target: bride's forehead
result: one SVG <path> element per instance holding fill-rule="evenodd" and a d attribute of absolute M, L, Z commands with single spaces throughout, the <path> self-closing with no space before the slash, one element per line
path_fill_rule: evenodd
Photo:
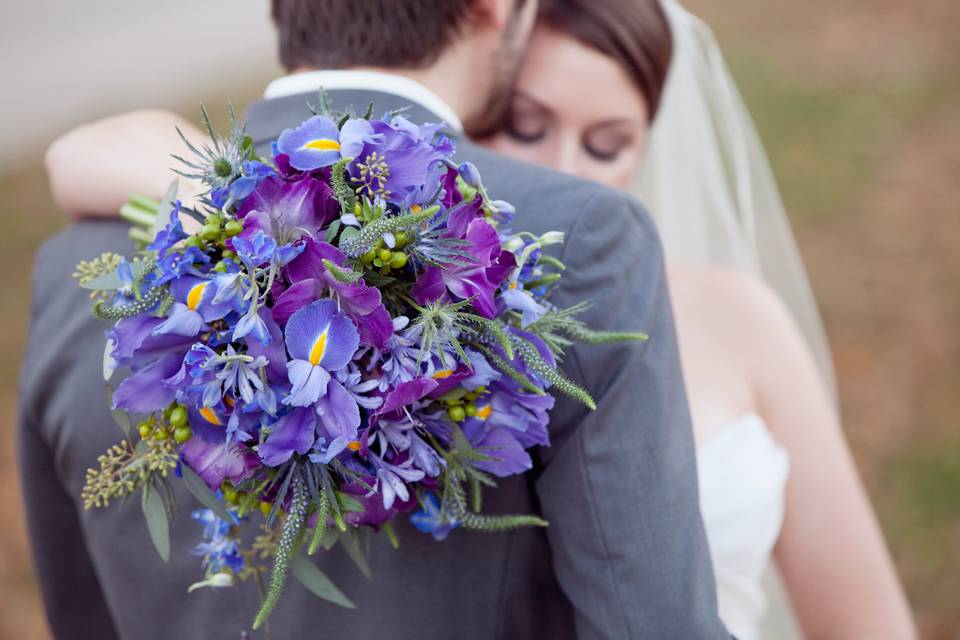
<path fill-rule="evenodd" d="M 517 80 L 518 95 L 554 112 L 571 116 L 584 116 L 590 120 L 633 119 L 646 113 L 643 96 L 636 90 L 628 74 L 616 60 L 584 44 L 574 37 L 541 25 L 536 29 Z"/>

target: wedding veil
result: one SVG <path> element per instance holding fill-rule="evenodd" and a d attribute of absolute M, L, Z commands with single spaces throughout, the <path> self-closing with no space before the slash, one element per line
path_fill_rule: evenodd
<path fill-rule="evenodd" d="M 829 346 L 817 307 L 772 171 L 755 128 L 710 29 L 704 23 L 673 0 L 661 0 L 674 37 L 673 56 L 659 110 L 651 131 L 648 152 L 637 179 L 637 192 L 655 217 L 667 257 L 675 262 L 723 264 L 754 273 L 768 283 L 787 304 L 817 360 L 828 388 L 836 395 L 836 385 Z"/>

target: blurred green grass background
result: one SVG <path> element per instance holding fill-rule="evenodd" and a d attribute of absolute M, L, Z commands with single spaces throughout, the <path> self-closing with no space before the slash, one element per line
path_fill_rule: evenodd
<path fill-rule="evenodd" d="M 846 433 L 892 548 L 924 638 L 960 638 L 960 374 L 960 46 L 960 5 L 953 0 L 853 0 L 837 1 L 740 0 L 724 3 L 692 0 L 686 5 L 713 26 L 768 149 L 819 299 L 836 358 Z M 24 341 L 29 300 L 29 268 L 41 240 L 65 224 L 49 197 L 38 151 L 19 168 L 0 176 L 0 253 L 9 267 L 0 282 L 0 355 L 0 503 L 7 524 L 0 532 L 0 638 L 37 639 L 48 638 L 29 563 L 12 448 L 16 379 Z M 254 96 L 267 78 L 257 78 L 234 91 L 199 96 L 180 110 L 190 118 L 196 115 L 195 103 L 222 104 L 229 98 L 240 105 Z"/>

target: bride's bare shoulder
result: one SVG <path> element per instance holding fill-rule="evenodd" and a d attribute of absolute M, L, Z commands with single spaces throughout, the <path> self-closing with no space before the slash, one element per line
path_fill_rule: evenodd
<path fill-rule="evenodd" d="M 798 331 L 787 308 L 778 294 L 762 279 L 750 273 L 719 265 L 688 265 L 668 264 L 668 276 L 677 316 L 686 323 L 692 321 L 704 326 L 706 331 L 710 328 L 742 347 L 749 345 L 768 345 L 770 341 L 798 335 Z"/>

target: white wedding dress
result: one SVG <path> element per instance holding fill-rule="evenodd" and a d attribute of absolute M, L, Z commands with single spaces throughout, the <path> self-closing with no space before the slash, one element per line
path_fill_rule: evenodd
<path fill-rule="evenodd" d="M 767 606 L 767 588 L 763 580 L 770 567 L 772 550 L 781 530 L 784 512 L 784 491 L 789 468 L 788 453 L 773 440 L 762 418 L 758 414 L 750 413 L 720 428 L 698 446 L 697 455 L 701 509 L 716 579 L 720 618 L 738 640 L 750 640 L 761 637 L 762 622 Z"/>

